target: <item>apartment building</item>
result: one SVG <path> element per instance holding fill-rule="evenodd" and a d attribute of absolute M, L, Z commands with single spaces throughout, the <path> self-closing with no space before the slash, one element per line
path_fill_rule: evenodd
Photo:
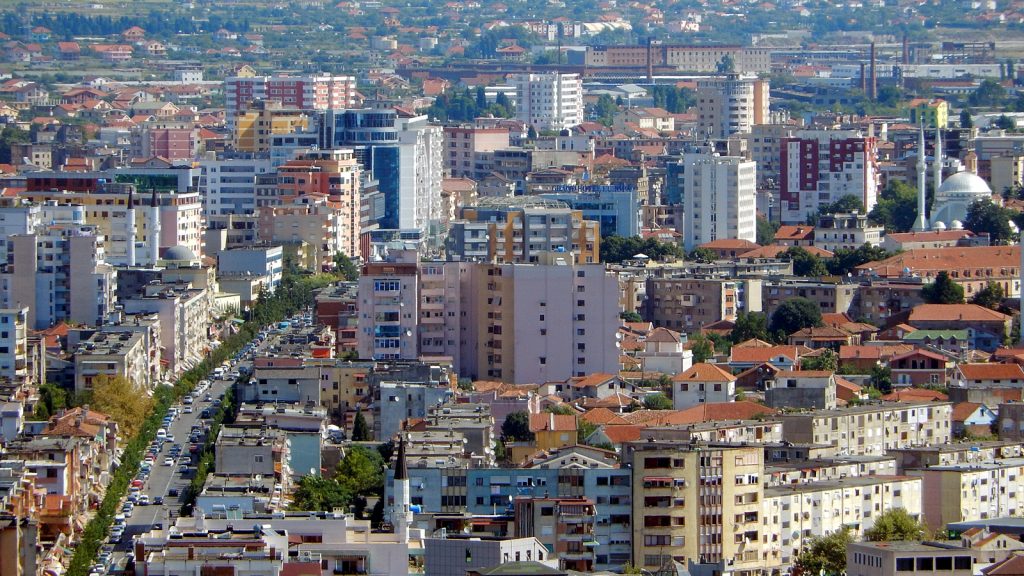
<path fill-rule="evenodd" d="M 784 414 L 776 416 L 783 421 L 785 437 L 795 443 L 830 445 L 836 447 L 841 455 L 861 455 L 880 454 L 890 449 L 950 442 L 952 435 L 952 402 L 911 402 L 893 403 L 883 403 L 828 410 L 816 410 L 802 413 Z"/>
<path fill-rule="evenodd" d="M 765 280 L 762 289 L 763 300 L 762 310 L 770 317 L 780 305 L 787 301 L 798 297 L 808 299 L 817 304 L 823 313 L 844 313 L 849 312 L 858 295 L 858 285 L 837 280 L 801 278 L 777 278 Z"/>
<path fill-rule="evenodd" d="M 588 46 L 586 51 L 582 56 L 582 62 L 588 67 L 623 67 L 642 69 L 647 66 L 670 67 L 677 71 L 711 73 L 718 72 L 718 67 L 726 56 L 734 61 L 736 69 L 742 73 L 759 73 L 771 71 L 770 50 L 761 48 L 746 48 L 736 45 L 686 45 L 654 43 L 648 46 L 633 45 Z M 576 63 L 573 59 L 581 55 L 570 55 L 570 63 Z"/>
<path fill-rule="evenodd" d="M 924 283 L 932 282 L 940 272 L 946 272 L 953 281 L 964 288 L 965 298 L 969 299 L 990 282 L 995 282 L 1001 286 L 1007 298 L 1017 298 L 1021 293 L 1020 279 L 1021 249 L 1019 245 L 1006 246 L 973 246 L 913 249 L 880 261 L 866 263 L 856 268 L 859 273 L 872 275 L 892 281 L 908 276 L 907 272 L 922 279 Z"/>
<path fill-rule="evenodd" d="M 799 371 L 780 370 L 771 380 L 766 382 L 765 400 L 767 405 L 774 408 L 790 408 L 819 410 L 836 408 L 837 394 L 835 376 L 831 371 L 797 370 Z"/>
<path fill-rule="evenodd" d="M 564 74 L 560 73 L 540 74 L 515 74 L 509 79 L 515 89 L 516 99 L 516 118 L 539 131 L 568 129 L 583 123 L 583 94 L 581 78 L 578 74 Z"/>
<path fill-rule="evenodd" d="M 0 267 L 0 308 L 28 308 L 27 323 L 33 329 L 44 329 L 63 320 L 88 325 L 99 325 L 114 308 L 114 297 L 116 282 L 116 271 L 106 263 L 102 238 L 94 227 L 87 226 L 72 226 L 62 229 L 54 229 L 44 233 L 19 235 L 7 238 L 8 256 L 6 263 Z"/>
<path fill-rule="evenodd" d="M 476 166 L 477 154 L 507 148 L 510 144 L 510 135 L 508 127 L 456 126 L 444 126 L 445 150 L 445 166 L 448 176 L 454 178 L 471 178 L 478 181 L 482 176 Z"/>
<path fill-rule="evenodd" d="M 846 527 L 851 529 L 855 539 L 872 527 L 877 517 L 894 508 L 904 508 L 912 517 L 920 518 L 922 514 L 923 483 L 920 478 L 897 476 L 873 475 L 795 483 L 790 485 L 765 488 L 762 503 L 762 514 L 764 525 L 762 549 L 765 554 L 767 567 L 779 569 L 793 565 L 800 551 L 812 538 L 824 536 Z"/>
<path fill-rule="evenodd" d="M 736 134 L 749 133 L 754 125 L 767 123 L 769 116 L 769 82 L 755 77 L 746 77 L 734 74 L 723 77 L 702 79 L 697 82 L 698 133 L 711 138 L 724 139 Z"/>
<path fill-rule="evenodd" d="M 588 572 L 593 570 L 597 543 L 594 537 L 596 514 L 594 503 L 591 499 L 585 497 L 575 498 L 539 498 L 521 497 L 513 500 L 515 535 L 520 538 L 532 536 L 538 538 L 551 553 L 548 559 L 557 559 L 561 569 Z"/>
<path fill-rule="evenodd" d="M 637 188 L 602 185 L 584 185 L 582 186 L 569 186 L 565 190 L 540 194 L 545 199 L 563 202 L 572 209 L 582 212 L 583 219 L 600 222 L 600 232 L 602 236 L 618 235 L 624 237 L 632 237 L 640 234 L 640 206 Z"/>
<path fill-rule="evenodd" d="M 125 332 L 114 334 L 100 331 L 80 343 L 74 353 L 75 393 L 84 393 L 92 390 L 94 381 L 99 377 L 122 377 L 135 386 L 141 395 L 152 388 L 150 359 L 147 354 L 144 334 Z"/>
<path fill-rule="evenodd" d="M 27 334 L 30 311 L 27 306 L 17 308 L 0 308 L 0 380 L 16 385 L 27 383 L 30 377 Z"/>
<path fill-rule="evenodd" d="M 452 223 L 446 243 L 446 253 L 449 260 L 503 263 L 537 263 L 542 252 L 569 252 L 581 263 L 600 263 L 600 223 L 584 219 L 582 211 L 571 209 L 563 202 L 528 196 L 479 198 L 473 205 L 462 207 L 457 220 Z"/>
<path fill-rule="evenodd" d="M 874 137 L 865 137 L 858 131 L 822 130 L 801 130 L 794 137 L 784 139 L 782 143 L 779 178 L 782 222 L 794 224 L 804 222 L 809 214 L 816 214 L 820 207 L 836 201 L 845 196 L 852 195 L 863 202 L 866 210 L 870 211 L 876 203 L 879 186 L 876 141 Z"/>
<path fill-rule="evenodd" d="M 849 250 L 854 250 L 866 244 L 873 246 L 881 245 L 881 238 L 884 232 L 884 227 L 869 225 L 866 214 L 852 212 L 824 215 L 819 218 L 814 230 L 814 247 L 833 252 L 840 249 Z"/>
<path fill-rule="evenodd" d="M 209 322 L 212 317 L 211 303 L 207 290 L 190 288 L 189 285 L 169 284 L 155 282 L 146 286 L 144 293 L 139 296 L 121 299 L 125 314 L 155 314 L 159 319 L 164 362 L 170 374 L 178 374 L 198 364 L 205 357 L 209 340 Z"/>
<path fill-rule="evenodd" d="M 254 153 L 266 153 L 270 151 L 273 135 L 284 135 L 305 131 L 308 127 L 308 117 L 301 108 L 285 107 L 277 100 L 262 100 L 254 102 L 250 108 L 237 111 L 233 122 L 232 145 L 236 151 Z"/>
<path fill-rule="evenodd" d="M 269 159 L 253 157 L 249 158 L 205 159 L 199 161 L 198 166 L 201 172 L 199 183 L 199 188 L 203 204 L 203 215 L 207 218 L 214 215 L 225 215 L 232 214 L 245 215 L 255 213 L 257 204 L 256 189 L 256 181 L 258 176 L 271 173 L 271 165 Z"/>
<path fill-rule="evenodd" d="M 762 480 L 764 452 L 762 447 L 696 444 L 684 445 L 662 442 L 640 442 L 627 444 L 623 451 L 623 460 L 631 465 L 633 473 L 633 516 L 632 537 L 634 565 L 655 571 L 670 559 L 682 562 L 708 563 L 731 562 L 733 574 L 751 575 L 759 572 L 763 563 L 762 542 L 763 526 L 761 512 L 764 490 Z"/>
<path fill-rule="evenodd" d="M 352 108 L 356 105 L 356 79 L 351 76 L 338 76 L 322 75 L 290 76 L 283 75 L 231 77 L 224 80 L 225 115 L 229 129 L 234 130 L 236 119 L 240 113 L 251 109 L 256 101 L 278 101 L 283 108 L 291 108 L 301 110 L 330 110 Z"/>
<path fill-rule="evenodd" d="M 856 295 L 849 311 L 850 315 L 855 318 L 861 318 L 876 325 L 885 325 L 891 316 L 914 308 L 925 302 L 921 292 L 925 283 L 919 278 L 903 278 L 879 279 L 868 277 L 857 289 Z"/>
<path fill-rule="evenodd" d="M 416 359 L 419 355 L 417 326 L 420 322 L 418 307 L 420 300 L 418 270 L 415 253 L 411 251 L 401 256 L 396 256 L 396 261 L 383 263 L 368 263 L 363 266 L 359 282 L 357 349 L 360 358 L 375 359 Z"/>
<path fill-rule="evenodd" d="M 258 237 L 262 242 L 303 248 L 306 253 L 306 262 L 317 270 L 330 270 L 335 267 L 334 256 L 339 251 L 348 254 L 357 254 L 358 237 L 353 228 L 353 219 L 358 217 L 358 209 L 354 214 L 350 205 L 332 200 L 326 196 L 313 194 L 297 197 L 279 206 L 265 206 L 258 209 Z"/>
<path fill-rule="evenodd" d="M 720 239 L 756 240 L 756 163 L 737 156 L 721 156 L 706 147 L 683 154 L 680 169 L 682 173 L 682 197 L 684 208 L 683 240 L 685 249 L 691 251 L 701 244 Z"/>
<path fill-rule="evenodd" d="M 734 320 L 739 312 L 738 303 L 741 282 L 725 278 L 707 277 L 691 277 L 669 278 L 650 277 L 646 281 L 646 299 L 642 316 L 658 326 L 676 330 L 680 332 L 691 333 L 707 325 L 723 320 Z"/>
<path fill-rule="evenodd" d="M 923 482 L 923 506 L 924 520 L 931 528 L 940 528 L 950 523 L 988 519 L 1019 515 L 1024 508 L 1024 490 L 1019 489 L 1020 478 L 1024 471 L 1024 458 L 1017 457 L 984 462 L 955 464 L 908 470 L 907 475 L 921 478 Z"/>

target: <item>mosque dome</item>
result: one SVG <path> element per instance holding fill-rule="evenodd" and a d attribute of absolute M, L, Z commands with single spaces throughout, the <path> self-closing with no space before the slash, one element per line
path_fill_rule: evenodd
<path fill-rule="evenodd" d="M 940 186 L 938 191 L 937 196 L 969 196 L 986 197 L 991 196 L 992 192 L 991 187 L 981 178 L 972 172 L 964 171 L 955 174 L 946 179 Z"/>
<path fill-rule="evenodd" d="M 181 245 L 176 245 L 166 250 L 163 257 L 163 260 L 170 261 L 193 261 L 198 259 L 192 250 L 185 246 Z"/>

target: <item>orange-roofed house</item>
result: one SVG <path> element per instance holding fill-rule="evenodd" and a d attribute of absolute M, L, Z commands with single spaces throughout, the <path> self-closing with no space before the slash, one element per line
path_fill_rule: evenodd
<path fill-rule="evenodd" d="M 881 397 L 882 400 L 892 402 L 906 402 L 910 403 L 936 401 L 948 401 L 948 395 L 936 390 L 921 388 L 905 388 L 885 395 Z"/>
<path fill-rule="evenodd" d="M 636 357 L 641 365 L 641 370 L 645 372 L 658 372 L 670 375 L 675 375 L 685 371 L 692 365 L 693 352 L 685 348 L 685 337 L 678 332 L 662 327 L 658 327 L 649 332 L 643 341 L 644 349 L 636 353 Z"/>
<path fill-rule="evenodd" d="M 993 432 L 993 427 L 997 421 L 997 414 L 983 403 L 969 402 L 962 402 L 954 404 L 951 417 L 953 433 L 956 437 L 979 436 L 990 436 Z"/>
<path fill-rule="evenodd" d="M 716 258 L 725 260 L 738 258 L 742 254 L 749 252 L 758 248 L 757 244 L 748 240 L 738 239 L 718 239 L 699 245 L 699 248 L 708 250 L 715 254 Z"/>
<path fill-rule="evenodd" d="M 580 418 L 591 424 L 599 426 L 608 425 L 624 425 L 630 423 L 619 414 L 605 407 L 599 407 L 588 410 Z"/>
<path fill-rule="evenodd" d="M 956 362 L 952 357 L 932 350 L 922 349 L 914 349 L 908 352 L 893 356 L 889 361 L 893 386 L 902 387 L 946 386 L 949 382 Z"/>
<path fill-rule="evenodd" d="M 765 393 L 766 404 L 771 407 L 779 408 L 834 409 L 837 405 L 837 393 L 834 372 L 821 370 L 803 370 L 795 371 L 785 370 L 777 373 L 774 382 L 768 383 L 769 387 Z"/>
<path fill-rule="evenodd" d="M 947 272 L 954 282 L 964 287 L 965 297 L 969 298 L 981 290 L 991 281 L 1001 285 L 1007 297 L 1016 298 L 1020 293 L 1019 278 L 1020 274 L 1021 250 L 1019 245 L 1006 246 L 983 246 L 935 248 L 910 250 L 879 261 L 869 262 L 856 267 L 859 273 L 877 277 L 898 279 L 906 276 L 906 269 L 928 282 L 934 281 L 939 272 Z"/>
<path fill-rule="evenodd" d="M 765 363 L 770 363 L 779 368 L 785 370 L 791 369 L 796 366 L 801 356 L 809 352 L 808 348 L 790 345 L 781 345 L 764 347 L 760 346 L 743 347 L 735 346 L 731 347 L 729 365 L 732 370 L 746 370 Z"/>
<path fill-rule="evenodd" d="M 1017 364 L 964 363 L 963 363 L 958 365 L 954 371 L 953 386 L 961 388 L 987 389 L 994 388 L 1014 388 L 1019 389 L 1024 387 L 1024 368 Z"/>
<path fill-rule="evenodd" d="M 893 317 L 892 322 L 904 322 L 920 330 L 969 330 L 968 347 L 992 353 L 1000 346 L 1004 335 L 1010 332 L 1012 317 L 979 305 L 971 304 L 923 304 Z"/>
<path fill-rule="evenodd" d="M 590 445 L 598 446 L 609 445 L 618 449 L 625 443 L 638 441 L 641 437 L 641 431 L 646 427 L 642 425 L 629 424 L 625 425 L 601 425 L 597 429 L 584 439 Z"/>
<path fill-rule="evenodd" d="M 732 420 L 752 420 L 776 414 L 778 410 L 766 406 L 755 402 L 745 400 L 741 401 L 716 403 L 704 403 L 681 411 L 673 412 L 672 422 L 676 424 L 692 424 L 706 422 L 722 422 Z"/>
<path fill-rule="evenodd" d="M 814 239 L 814 227 L 807 225 L 782 225 L 776 232 L 774 237 L 773 244 L 786 247 L 800 246 L 801 247 L 812 247 Z"/>
<path fill-rule="evenodd" d="M 868 399 L 868 396 L 862 387 L 851 381 L 837 375 L 835 377 L 837 397 L 837 403 L 847 404 L 854 401 L 863 401 Z"/>
<path fill-rule="evenodd" d="M 838 360 L 841 367 L 855 368 L 864 371 L 859 373 L 867 373 L 876 366 L 887 362 L 894 356 L 912 351 L 915 347 L 905 344 L 897 344 L 893 345 L 852 345 L 840 347 L 839 351 Z"/>
<path fill-rule="evenodd" d="M 822 326 L 820 327 L 807 327 L 789 335 L 788 344 L 795 346 L 804 346 L 815 350 L 820 349 L 826 349 L 837 351 L 843 346 L 856 345 L 860 344 L 860 334 L 853 334 L 840 328 L 831 326 Z"/>
<path fill-rule="evenodd" d="M 730 402 L 735 399 L 735 385 L 736 377 L 726 370 L 714 364 L 702 363 L 696 363 L 687 370 L 672 378 L 672 396 L 674 409 L 681 410 L 695 406 L 702 403 L 711 403 Z"/>
<path fill-rule="evenodd" d="M 530 415 L 530 430 L 534 435 L 534 445 L 537 450 L 548 450 L 577 444 L 577 415 L 564 415 L 545 412 L 543 413 Z"/>

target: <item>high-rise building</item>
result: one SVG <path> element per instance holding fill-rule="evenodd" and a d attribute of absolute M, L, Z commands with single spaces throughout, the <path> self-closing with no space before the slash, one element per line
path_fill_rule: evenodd
<path fill-rule="evenodd" d="M 356 79 L 351 76 L 317 75 L 295 76 L 273 75 L 269 76 L 235 77 L 227 78 L 224 83 L 225 111 L 228 127 L 233 130 L 236 116 L 252 107 L 253 102 L 268 100 L 279 101 L 283 107 L 304 110 L 325 110 L 351 108 L 355 105 Z"/>
<path fill-rule="evenodd" d="M 99 325 L 114 308 L 116 281 L 116 271 L 105 262 L 102 237 L 93 226 L 77 225 L 51 229 L 44 232 L 12 236 L 8 240 L 7 262 L 0 267 L 0 308 L 28 308 L 28 323 L 34 329 L 43 329 L 64 320 L 86 325 Z"/>
<path fill-rule="evenodd" d="M 698 82 L 698 134 L 713 138 L 726 138 L 734 134 L 750 132 L 752 125 L 767 123 L 769 115 L 769 81 L 732 74 L 725 77 L 704 79 Z"/>
<path fill-rule="evenodd" d="M 549 73 L 551 74 L 522 74 L 514 75 L 511 80 L 516 89 L 516 118 L 537 130 L 564 130 L 583 123 L 582 83 L 578 74 Z"/>
<path fill-rule="evenodd" d="M 780 186 L 781 220 L 785 223 L 802 223 L 806 221 L 807 215 L 817 213 L 821 207 L 851 195 L 862 201 L 866 210 L 870 211 L 876 203 L 879 185 L 879 171 L 877 157 L 876 139 L 852 130 L 806 130 L 797 132 L 795 137 L 783 139 L 780 163 Z"/>
<path fill-rule="evenodd" d="M 419 355 L 417 328 L 419 320 L 419 297 L 418 262 L 414 252 L 394 254 L 394 261 L 364 264 L 359 281 L 357 347 L 360 358 L 380 360 L 385 359 L 416 359 Z"/>
<path fill-rule="evenodd" d="M 543 252 L 571 252 L 578 263 L 599 263 L 600 226 L 598 222 L 584 219 L 581 211 L 572 209 L 562 202 L 530 196 L 479 198 L 474 205 L 463 207 L 458 218 L 452 224 L 447 238 L 446 251 L 449 260 L 506 263 L 536 263 Z"/>
<path fill-rule="evenodd" d="M 27 336 L 29 309 L 26 305 L 18 308 L 0 308 L 0 381 L 17 384 L 29 377 Z"/>
<path fill-rule="evenodd" d="M 258 176 L 271 172 L 271 164 L 267 158 L 248 157 L 246 158 L 229 158 L 210 160 L 203 160 L 198 163 L 201 174 L 199 182 L 199 189 L 203 204 L 203 216 L 233 214 L 254 214 L 256 207 L 256 180 Z"/>
<path fill-rule="evenodd" d="M 733 156 L 720 156 L 708 148 L 702 147 L 682 156 L 682 203 L 684 207 L 684 220 L 683 233 L 685 249 L 689 252 L 702 244 L 720 239 L 756 240 L 756 162 Z"/>
<path fill-rule="evenodd" d="M 477 178 L 477 172 L 475 166 L 477 153 L 488 152 L 508 147 L 510 143 L 510 136 L 509 129 L 504 127 L 456 126 L 445 126 L 444 131 L 446 152 L 445 157 L 445 166 L 448 176 L 456 178 L 460 177 Z"/>
<path fill-rule="evenodd" d="M 281 135 L 304 131 L 308 125 L 308 118 L 302 109 L 282 106 L 280 102 L 275 100 L 264 100 L 256 102 L 249 109 L 239 110 L 234 118 L 232 140 L 233 146 L 236 150 L 246 152 L 268 152 L 271 148 L 273 135 Z"/>

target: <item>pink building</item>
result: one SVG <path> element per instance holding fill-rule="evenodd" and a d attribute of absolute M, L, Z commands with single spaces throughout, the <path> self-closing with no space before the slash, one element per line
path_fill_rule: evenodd
<path fill-rule="evenodd" d="M 351 108 L 355 106 L 356 79 L 350 76 L 313 75 L 311 76 L 269 76 L 233 77 L 226 79 L 224 88 L 226 116 L 229 127 L 233 129 L 235 115 L 239 112 L 247 110 L 255 100 L 273 100 L 280 101 L 284 107 L 305 110 L 323 110 Z"/>
<path fill-rule="evenodd" d="M 795 137 L 783 139 L 781 148 L 780 175 L 781 217 L 783 222 L 795 224 L 806 222 L 807 214 L 818 212 L 819 207 L 833 202 L 845 196 L 852 195 L 861 200 L 868 211 L 876 204 L 879 184 L 876 141 L 875 137 L 864 137 L 860 132 L 849 130 L 805 130 L 797 133 Z"/>

